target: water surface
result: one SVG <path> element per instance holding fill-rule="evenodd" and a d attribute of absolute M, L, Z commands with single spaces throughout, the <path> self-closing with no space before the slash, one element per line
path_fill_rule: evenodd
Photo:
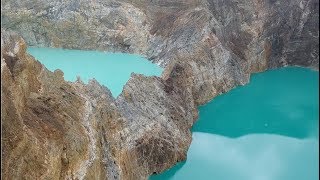
<path fill-rule="evenodd" d="M 316 180 L 319 176 L 318 165 L 319 151 L 319 131 L 318 127 L 319 121 L 318 101 L 319 95 L 319 73 L 308 69 L 291 67 L 266 72 L 253 75 L 249 84 L 232 90 L 225 94 L 219 96 L 207 104 L 199 108 L 199 118 L 193 128 L 193 140 L 189 150 L 187 161 L 178 164 L 169 170 L 159 175 L 152 176 L 150 180 L 204 180 L 208 179 L 227 180 Z M 137 55 L 118 53 L 108 53 L 93 51 L 68 50 L 47 48 L 28 48 L 28 52 L 41 62 L 50 70 L 61 69 L 64 73 L 64 78 L 69 81 L 75 81 L 78 75 L 86 84 L 89 79 L 94 78 L 110 89 L 114 97 L 120 94 L 124 85 L 130 77 L 131 72 L 139 73 L 147 75 L 160 75 L 162 69 L 156 65 Z"/>
<path fill-rule="evenodd" d="M 141 56 L 132 54 L 120 53 L 109 53 L 96 51 L 69 50 L 54 48 L 40 48 L 30 47 L 26 50 L 43 64 L 51 71 L 58 69 L 61 69 L 64 73 L 64 79 L 68 81 L 75 81 L 79 75 L 86 84 L 89 79 L 95 78 L 98 82 L 109 88 L 115 98 L 122 92 L 123 87 L 130 77 L 130 74 L 133 72 L 150 76 L 154 75 L 159 76 L 161 75 L 162 69 Z"/>
<path fill-rule="evenodd" d="M 319 110 L 319 73 L 308 69 L 291 67 L 256 74 L 252 76 L 249 84 L 241 87 L 236 88 L 227 93 L 217 97 L 207 104 L 199 108 L 199 118 L 193 128 L 193 140 L 189 149 L 187 161 L 178 164 L 162 174 L 150 176 L 150 180 L 227 180 L 315 180 L 319 178 L 318 164 L 319 152 Z"/>

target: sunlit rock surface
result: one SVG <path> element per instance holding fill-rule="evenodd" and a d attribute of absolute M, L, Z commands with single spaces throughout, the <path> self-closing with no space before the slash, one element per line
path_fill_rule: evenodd
<path fill-rule="evenodd" d="M 3 148 L 2 155 L 3 159 L 2 164 L 2 172 L 5 179 L 8 178 L 18 179 L 22 177 L 29 179 L 66 179 L 71 178 L 76 179 L 82 179 L 82 177 L 100 178 L 105 177 L 107 172 L 102 160 L 107 152 L 101 148 L 103 139 L 106 134 L 101 135 L 100 129 L 104 127 L 110 114 L 115 114 L 113 100 L 111 97 L 110 92 L 93 81 L 86 86 L 80 83 L 68 83 L 63 80 L 63 72 L 58 70 L 53 73 L 49 71 L 38 62 L 31 56 L 26 53 L 26 46 L 22 38 L 13 33 L 2 31 L 1 58 L 1 76 L 2 82 L 1 91 L 1 102 L 2 142 Z M 99 101 L 95 101 L 96 94 L 99 94 Z M 104 116 L 94 116 L 100 113 L 104 113 Z M 113 129 L 109 125 L 108 129 Z"/>
<path fill-rule="evenodd" d="M 191 141 L 191 134 L 189 129 L 197 118 L 197 106 L 204 103 L 236 86 L 248 83 L 250 73 L 288 65 L 296 65 L 318 69 L 319 61 L 319 21 L 319 2 L 315 0 L 303 1 L 250 0 L 246 1 L 225 0 L 207 1 L 203 0 L 129 1 L 101 1 L 97 0 L 69 1 L 33 1 L 3 0 L 1 16 L 3 29 L 16 31 L 24 38 L 28 45 L 82 49 L 90 49 L 136 53 L 147 56 L 150 60 L 166 68 L 161 78 L 133 74 L 118 99 L 113 99 L 108 90 L 92 80 L 87 86 L 79 81 L 73 83 L 65 82 L 61 71 L 50 72 L 25 52 L 26 45 L 20 37 L 8 31 L 1 34 L 1 77 L 3 81 L 1 91 L 1 119 L 3 131 L 2 143 L 4 148 L 2 154 L 3 159 L 2 170 L 4 177 L 11 178 L 22 177 L 29 179 L 145 179 L 154 172 L 160 172 L 186 158 L 186 153 Z"/>
<path fill-rule="evenodd" d="M 141 54 L 165 68 L 176 62 L 189 71 L 189 76 L 193 81 L 191 87 L 197 103 L 203 104 L 219 93 L 227 91 L 234 86 L 246 83 L 250 73 L 287 65 L 297 65 L 318 69 L 319 61 L 319 20 L 319 2 L 315 0 L 294 0 L 290 1 L 266 0 L 251 0 L 247 1 L 225 0 L 208 1 L 204 0 L 179 0 L 151 1 L 125 0 L 115 1 L 111 0 L 103 1 L 99 0 L 45 1 L 40 0 L 29 1 L 3 0 L 1 17 L 3 28 L 19 32 L 29 45 L 114 51 L 118 51 Z"/>
<path fill-rule="evenodd" d="M 175 163 L 184 159 L 188 148 L 191 142 L 191 136 L 190 129 L 193 123 L 195 110 L 193 103 L 181 96 L 173 89 L 171 84 L 157 77 L 145 77 L 141 75 L 133 75 L 125 87 L 123 92 L 116 101 L 108 89 L 100 85 L 97 81 L 93 80 L 86 85 L 79 80 L 73 83 L 64 81 L 62 71 L 58 70 L 52 73 L 26 52 L 26 45 L 23 39 L 13 32 L 2 31 L 1 61 L 1 77 L 3 81 L 1 91 L 1 108 L 2 113 L 1 118 L 3 134 L 2 171 L 5 178 L 50 179 L 144 179 L 154 172 L 159 172 L 170 167 Z"/>

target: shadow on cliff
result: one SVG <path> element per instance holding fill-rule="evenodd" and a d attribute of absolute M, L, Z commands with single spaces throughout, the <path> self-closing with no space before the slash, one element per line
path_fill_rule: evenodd
<path fill-rule="evenodd" d="M 171 179 L 176 173 L 177 172 L 183 167 L 186 162 L 187 161 L 182 161 L 184 162 L 180 162 L 171 168 L 164 172 L 160 174 L 156 175 L 150 177 L 149 180 L 160 180 Z"/>

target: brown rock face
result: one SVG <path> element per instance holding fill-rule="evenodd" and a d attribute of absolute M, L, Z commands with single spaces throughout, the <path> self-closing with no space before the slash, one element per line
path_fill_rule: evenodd
<path fill-rule="evenodd" d="M 160 172 L 168 168 L 177 162 L 185 159 L 186 153 L 191 141 L 191 134 L 190 129 L 196 116 L 197 111 L 192 99 L 180 95 L 181 90 L 175 88 L 170 80 L 166 81 L 157 77 L 145 77 L 141 75 L 133 75 L 118 100 L 113 99 L 109 90 L 101 86 L 93 79 L 87 86 L 80 81 L 72 83 L 64 81 L 62 72 L 58 70 L 51 72 L 26 52 L 26 45 L 21 37 L 12 32 L 2 31 L 2 51 L 1 76 L 2 80 L 1 119 L 3 130 L 2 144 L 4 148 L 2 152 L 3 161 L 2 166 L 3 179 L 18 179 L 22 177 L 28 179 L 145 179 L 154 172 Z"/>
<path fill-rule="evenodd" d="M 318 69 L 319 61 L 319 31 L 318 27 L 319 3 L 315 0 L 294 0 L 290 1 L 260 0 L 239 1 L 233 0 L 198 1 L 192 0 L 138 1 L 134 0 L 106 1 L 32 1 L 2 0 L 3 10 L 1 14 L 4 28 L 14 30 L 20 33 L 29 45 L 130 52 L 142 54 L 165 68 L 161 78 L 133 74 L 118 98 L 114 99 L 108 89 L 94 80 L 86 85 L 79 81 L 73 83 L 64 81 L 62 71 L 50 72 L 31 56 L 26 53 L 26 44 L 21 37 L 10 31 L 2 31 L 1 40 L 1 87 L 2 159 L 2 167 L 3 179 L 122 179 L 127 180 L 146 179 L 151 173 L 158 173 L 185 159 L 188 148 L 191 142 L 191 128 L 198 115 L 197 106 L 207 102 L 219 94 L 226 92 L 235 86 L 247 83 L 251 73 L 288 65 L 296 65 Z"/>
<path fill-rule="evenodd" d="M 2 142 L 3 148 L 2 155 L 3 159 L 2 170 L 4 179 L 18 179 L 22 178 L 31 179 L 81 179 L 84 177 L 90 177 L 94 179 L 98 179 L 106 176 L 105 166 L 101 160 L 106 153 L 99 142 L 103 142 L 104 134 L 98 137 L 99 129 L 104 128 L 106 122 L 111 121 L 109 116 L 116 113 L 113 109 L 111 103 L 113 100 L 109 92 L 93 81 L 88 85 L 84 85 L 78 82 L 74 83 L 69 83 L 65 82 L 61 71 L 50 72 L 30 55 L 26 54 L 25 48 L 26 46 L 22 38 L 13 33 L 2 31 L 1 62 L 1 78 L 3 82 L 1 88 L 1 120 L 3 133 Z M 112 131 L 122 124 L 117 124 L 117 126 L 107 128 L 111 130 L 108 134 L 112 135 Z M 99 102 L 93 101 L 96 94 L 99 94 Z"/>
<path fill-rule="evenodd" d="M 319 63 L 319 2 L 315 0 L 288 0 L 284 1 L 272 0 L 250 0 L 246 1 L 228 0 L 166 0 L 157 1 L 125 0 L 115 1 L 111 0 L 103 1 L 79 0 L 53 2 L 45 0 L 36 0 L 32 3 L 28 1 L 5 0 L 3 4 L 2 20 L 4 28 L 17 31 L 25 38 L 29 45 L 61 47 L 80 49 L 95 49 L 111 51 L 120 51 L 145 55 L 152 61 L 166 68 L 176 63 L 191 73 L 186 76 L 192 81 L 190 85 L 196 104 L 203 104 L 221 92 L 225 92 L 237 85 L 247 83 L 250 73 L 263 71 L 267 69 L 290 65 L 296 65 L 318 69 Z"/>

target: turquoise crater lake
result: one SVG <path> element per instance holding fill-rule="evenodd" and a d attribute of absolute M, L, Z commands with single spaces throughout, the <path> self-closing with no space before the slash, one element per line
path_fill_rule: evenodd
<path fill-rule="evenodd" d="M 319 154 L 319 101 L 319 73 L 308 69 L 295 67 L 288 67 L 252 75 L 250 83 L 244 86 L 238 87 L 225 94 L 218 96 L 207 104 L 199 108 L 199 118 L 193 128 L 192 142 L 188 154 L 187 160 L 160 174 L 151 176 L 149 180 L 274 180 L 315 180 L 319 178 L 318 164 Z"/>
<path fill-rule="evenodd" d="M 79 75 L 81 80 L 87 83 L 89 79 L 95 78 L 98 82 L 109 88 L 113 96 L 116 97 L 121 93 L 124 85 L 129 79 L 132 72 L 146 75 L 147 76 L 160 76 L 162 72 L 162 68 L 142 57 L 138 55 L 122 53 L 109 53 L 97 51 L 68 50 L 55 48 L 46 48 L 30 47 L 26 50 L 44 65 L 51 71 L 58 69 L 61 69 L 64 73 L 64 79 L 68 81 L 75 81 Z"/>
<path fill-rule="evenodd" d="M 260 180 L 315 180 L 319 178 L 318 164 L 319 152 L 319 110 L 319 73 L 305 68 L 289 67 L 256 74 L 252 76 L 249 84 L 236 88 L 225 94 L 219 96 L 204 106 L 199 107 L 199 118 L 193 128 L 193 140 L 189 149 L 187 161 L 179 163 L 175 166 L 161 174 L 151 176 L 150 180 Z M 28 48 L 28 52 L 43 64 L 51 71 L 61 69 L 64 73 L 65 80 L 74 81 L 78 75 L 86 83 L 93 78 L 110 89 L 115 98 L 119 95 L 132 72 L 143 74 L 149 76 L 160 76 L 162 69 L 141 56 L 121 53 L 107 53 L 95 51 L 68 50 L 48 48 Z"/>

